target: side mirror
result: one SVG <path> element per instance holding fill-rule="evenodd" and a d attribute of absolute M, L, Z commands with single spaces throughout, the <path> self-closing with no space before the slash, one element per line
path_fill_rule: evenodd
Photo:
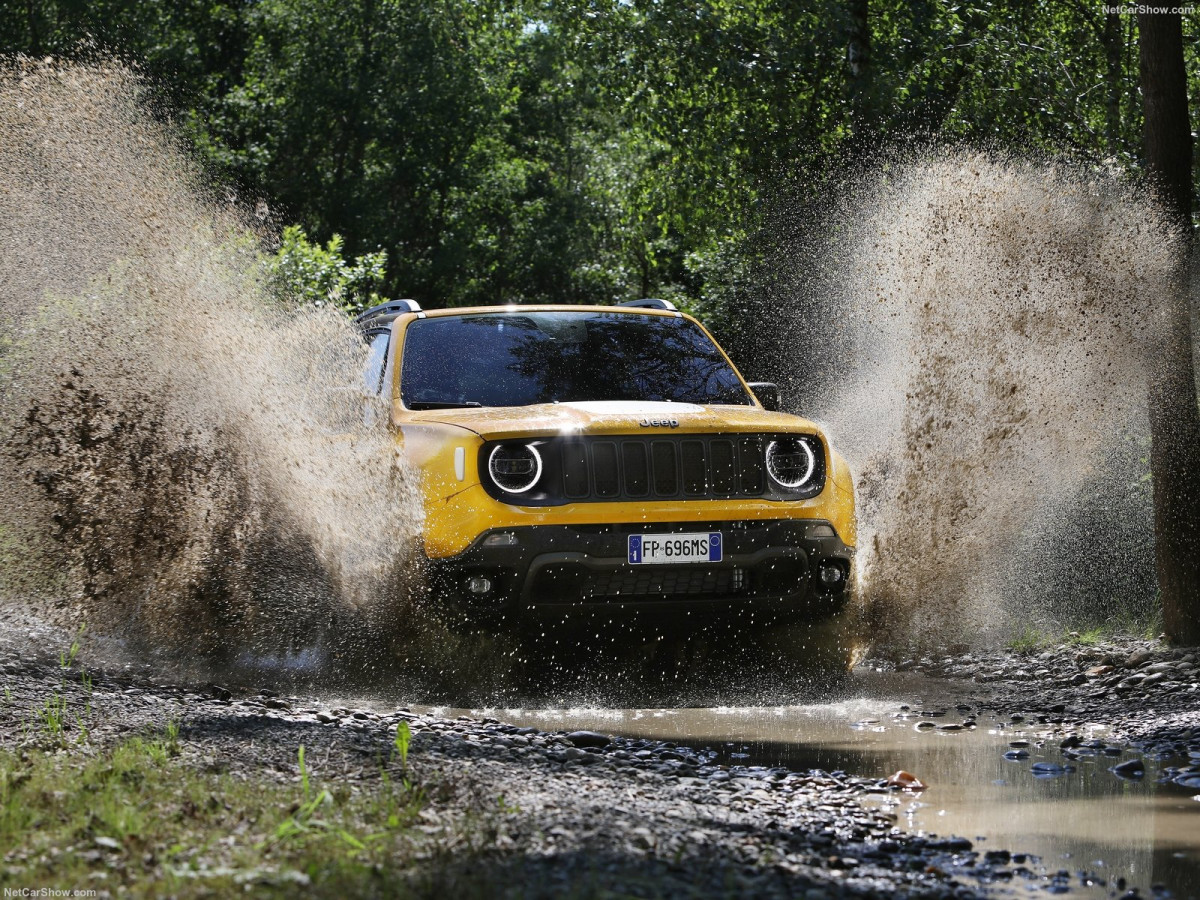
<path fill-rule="evenodd" d="M 768 382 L 749 382 L 748 386 L 760 402 L 764 409 L 771 411 L 779 411 L 781 406 L 780 392 L 777 384 Z"/>

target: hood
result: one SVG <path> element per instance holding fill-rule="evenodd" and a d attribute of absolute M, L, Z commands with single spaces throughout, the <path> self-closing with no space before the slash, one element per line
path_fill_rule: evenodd
<path fill-rule="evenodd" d="M 448 409 L 431 410 L 408 413 L 405 417 L 412 422 L 440 423 L 469 429 L 487 440 L 500 440 L 526 436 L 539 437 L 561 434 L 659 434 L 676 433 L 798 432 L 821 433 L 812 421 L 788 414 L 767 411 L 755 406 L 694 405 L 682 403 L 639 401 L 585 401 L 534 405 L 521 407 Z"/>

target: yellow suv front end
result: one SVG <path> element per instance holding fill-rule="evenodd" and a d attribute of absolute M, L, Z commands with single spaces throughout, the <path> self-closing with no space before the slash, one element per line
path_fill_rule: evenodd
<path fill-rule="evenodd" d="M 638 619 L 681 624 L 723 618 L 749 627 L 820 620 L 843 607 L 852 573 L 855 537 L 854 496 L 850 470 L 815 423 L 765 408 L 702 325 L 658 300 L 631 307 L 527 306 L 426 311 L 381 307 L 361 319 L 373 351 L 372 379 L 390 400 L 391 422 L 404 458 L 422 475 L 424 546 L 436 602 L 444 603 L 469 623 Z"/>

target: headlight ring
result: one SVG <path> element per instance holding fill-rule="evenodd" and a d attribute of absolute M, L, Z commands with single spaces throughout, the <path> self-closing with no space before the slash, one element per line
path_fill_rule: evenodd
<path fill-rule="evenodd" d="M 809 484 L 817 469 L 816 455 L 809 441 L 799 438 L 789 438 L 769 441 L 765 451 L 766 469 L 772 480 L 782 487 L 789 490 L 799 490 Z"/>
<path fill-rule="evenodd" d="M 543 468 L 541 455 L 533 444 L 499 444 L 493 448 L 488 457 L 488 472 L 494 484 L 506 493 L 515 494 L 525 493 L 532 489 L 541 479 Z"/>

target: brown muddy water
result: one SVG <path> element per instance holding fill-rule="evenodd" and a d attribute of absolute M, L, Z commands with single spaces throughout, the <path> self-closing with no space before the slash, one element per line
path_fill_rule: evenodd
<path fill-rule="evenodd" d="M 1154 601 L 1151 503 L 1146 456 L 1148 380 L 1161 362 L 1165 304 L 1182 251 L 1159 208 L 1128 179 L 1063 160 L 946 148 L 877 161 L 838 185 L 793 235 L 789 230 L 774 262 L 788 287 L 777 292 L 779 377 L 802 413 L 825 424 L 832 443 L 852 462 L 860 521 L 857 565 L 871 623 L 886 640 L 935 646 L 948 641 L 991 647 L 1030 626 L 1059 630 L 1072 619 L 1147 613 Z"/>
<path fill-rule="evenodd" d="M 716 752 L 715 763 L 728 766 L 782 766 L 797 770 L 815 769 L 884 778 L 902 769 L 919 777 L 929 787 L 921 793 L 881 793 L 874 802 L 895 814 L 897 827 L 910 832 L 967 837 L 981 854 L 994 849 L 1029 854 L 1023 865 L 1034 873 L 1051 878 L 1050 891 L 1069 884 L 1072 894 L 1093 897 L 1119 896 L 1135 885 L 1146 895 L 1161 884 L 1176 898 L 1200 897 L 1200 794 L 1156 781 L 1162 763 L 1146 758 L 1146 776 L 1139 781 L 1118 778 L 1108 768 L 1134 755 L 1129 750 L 1110 756 L 1101 751 L 1071 762 L 1075 769 L 1056 777 L 1036 777 L 1031 768 L 1038 762 L 1064 764 L 1058 745 L 1064 735 L 1050 726 L 1013 723 L 985 708 L 955 709 L 965 702 L 956 685 L 924 677 L 858 671 L 835 699 L 789 706 L 637 709 L 569 708 L 421 708 L 432 714 L 485 716 L 544 730 L 587 730 L 665 741 Z M 977 726 L 956 732 L 916 727 L 919 723 L 958 724 L 977 715 Z M 1029 759 L 1009 760 L 1004 756 L 1013 743 L 1028 742 Z M 1106 729 L 1096 724 L 1076 732 L 1086 741 L 1105 739 Z M 1053 881 L 1058 872 L 1067 872 L 1066 880 Z M 1018 879 L 1013 889 L 1026 890 Z"/>

